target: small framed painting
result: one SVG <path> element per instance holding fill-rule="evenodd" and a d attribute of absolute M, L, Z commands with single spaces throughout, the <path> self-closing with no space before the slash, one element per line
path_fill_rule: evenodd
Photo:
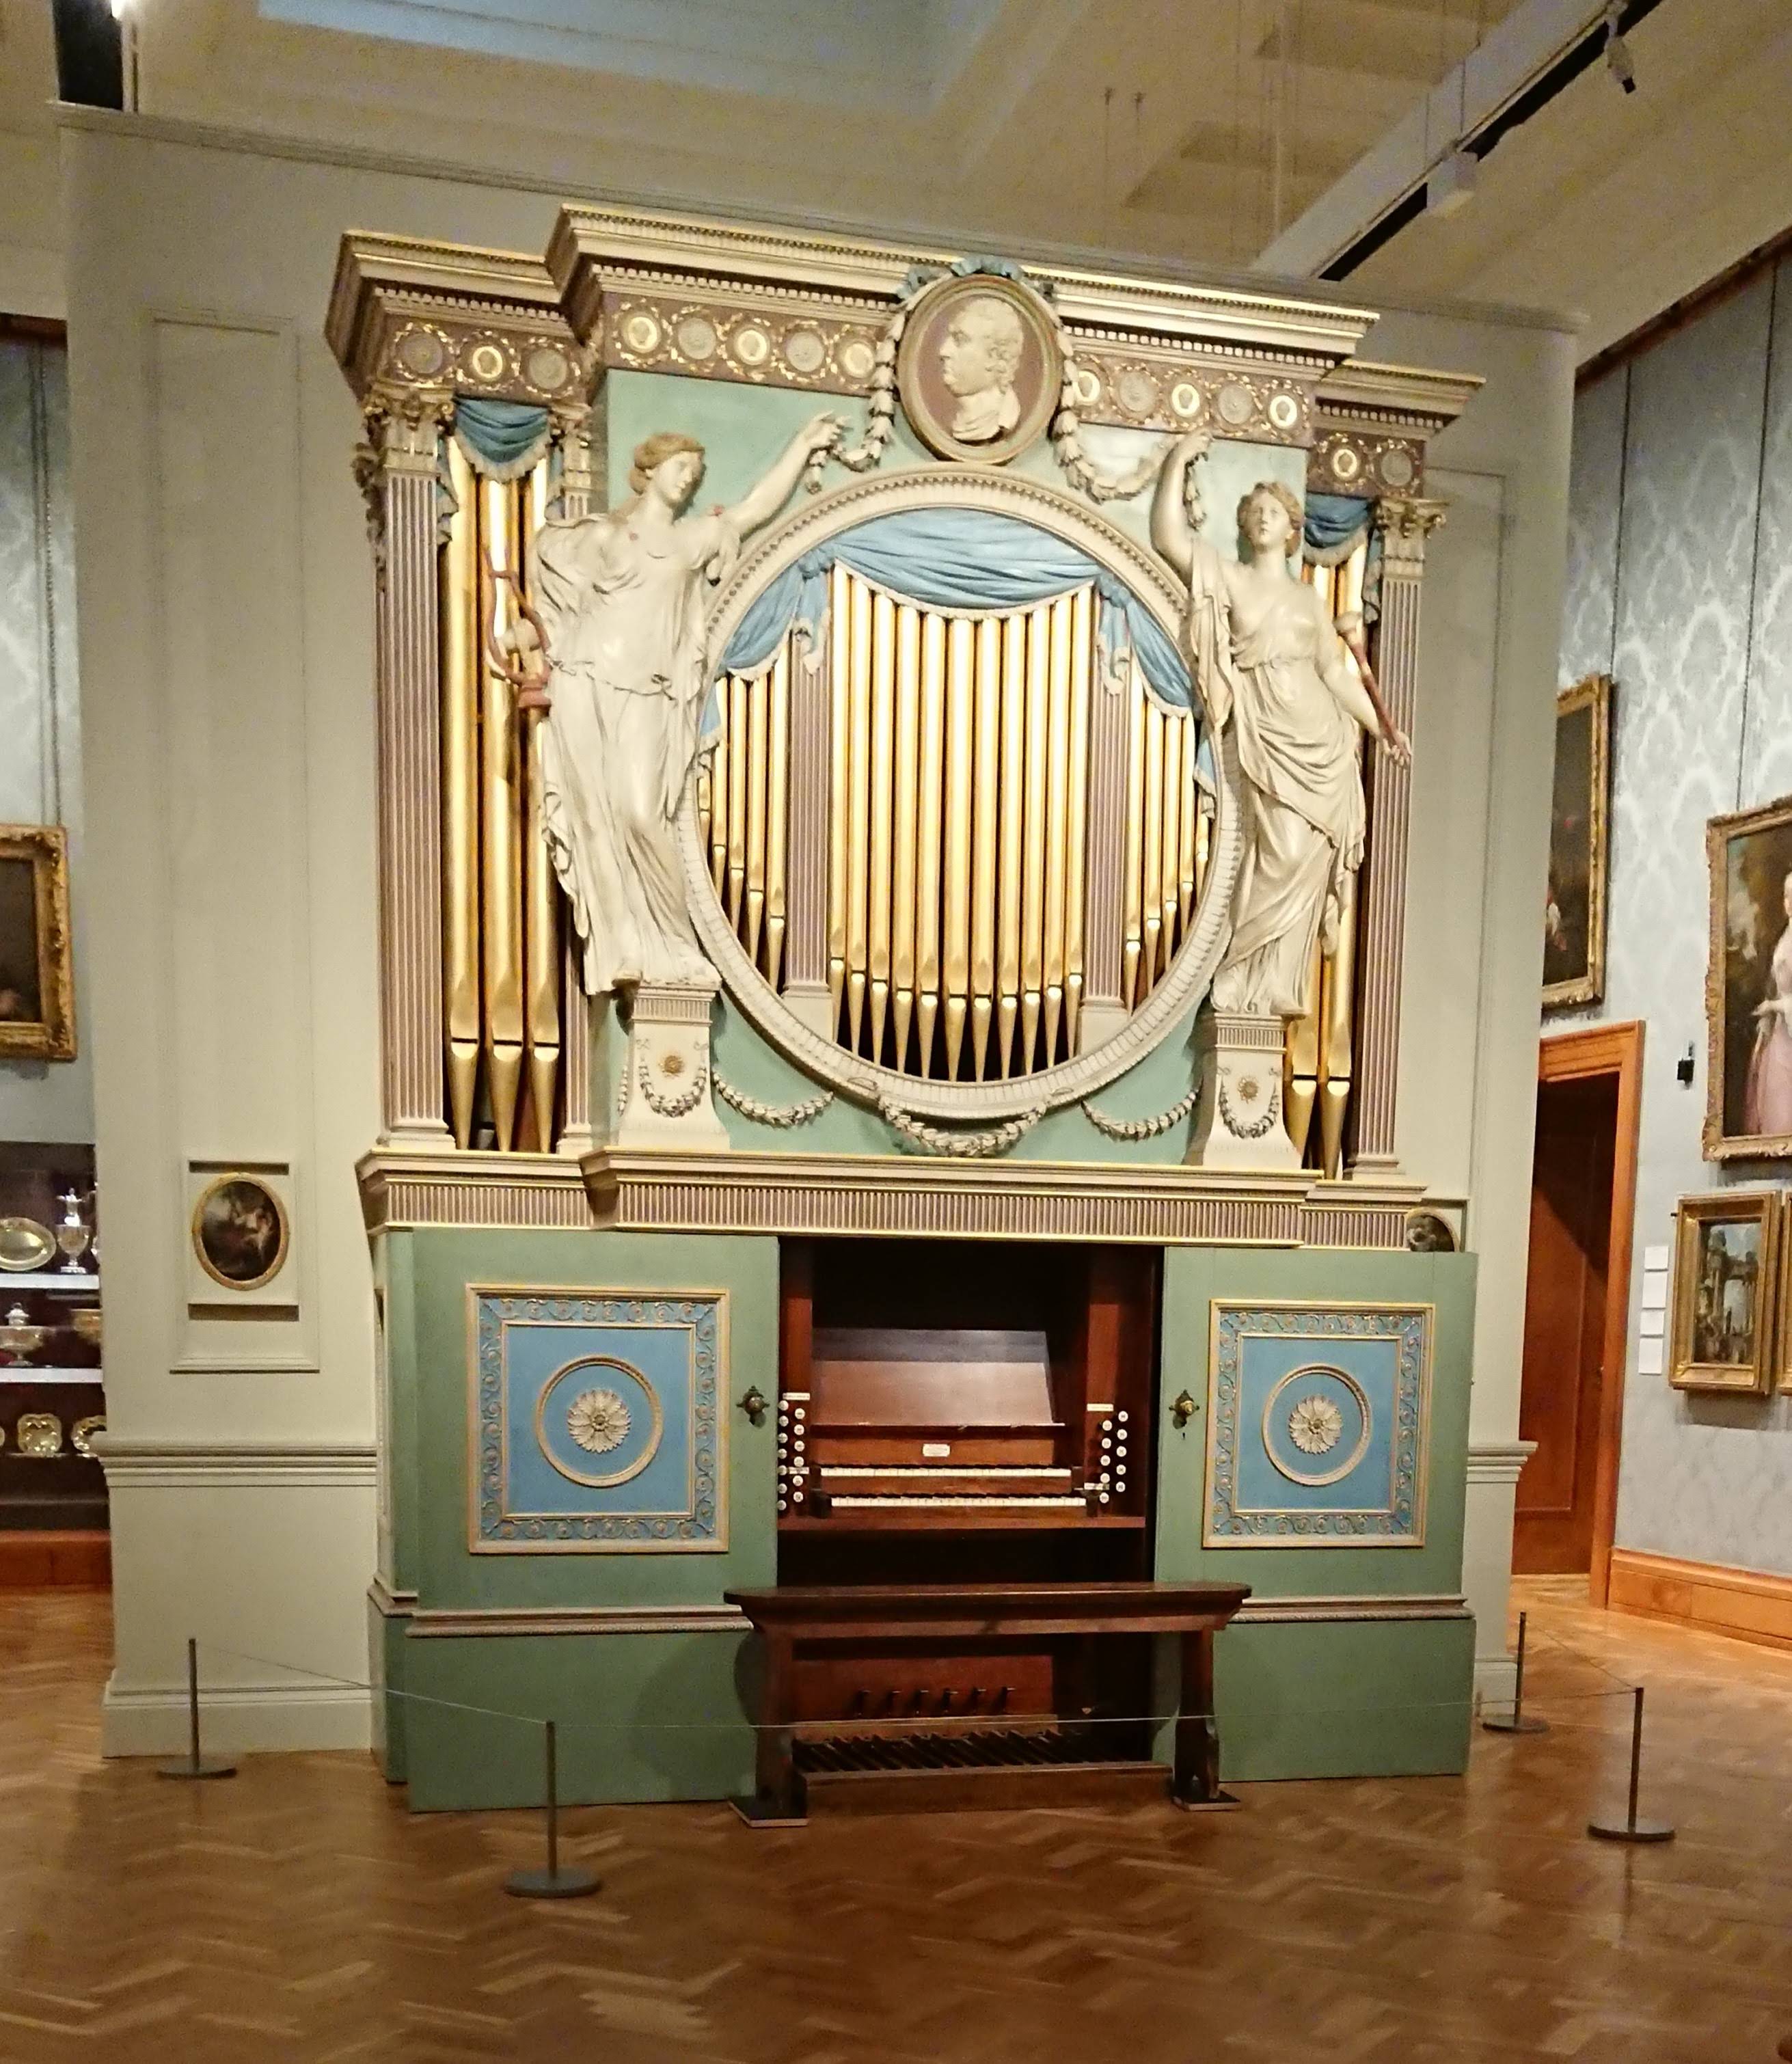
<path fill-rule="evenodd" d="M 75 1057 L 71 942 L 69 919 L 66 834 L 59 826 L 0 826 L 0 1058 L 67 1061 Z"/>
<path fill-rule="evenodd" d="M 1708 1059 L 1704 1147 L 1709 1159 L 1792 1156 L 1792 797 L 1709 821 L 1707 833 L 1710 884 L 1710 939 L 1706 990 Z"/>
<path fill-rule="evenodd" d="M 1543 1006 L 1546 1009 L 1596 1002 L 1603 997 L 1609 832 L 1608 811 L 1613 682 L 1609 676 L 1596 674 L 1563 691 L 1557 697 L 1553 784 L 1546 900 Z"/>
<path fill-rule="evenodd" d="M 1778 1357 L 1774 1323 L 1782 1209 L 1779 1191 L 1727 1191 L 1681 1198 L 1677 1215 L 1671 1331 L 1671 1383 L 1678 1389 L 1763 1393 L 1770 1389 Z"/>
<path fill-rule="evenodd" d="M 195 1257 L 211 1282 L 238 1293 L 258 1291 L 272 1283 L 285 1264 L 290 1240 L 290 1221 L 285 1203 L 268 1181 L 258 1175 L 232 1171 L 210 1180 L 199 1195 L 191 1214 L 191 1237 Z"/>

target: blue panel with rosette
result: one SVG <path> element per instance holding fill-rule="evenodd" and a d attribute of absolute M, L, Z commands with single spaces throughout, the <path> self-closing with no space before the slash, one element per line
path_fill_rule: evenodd
<path fill-rule="evenodd" d="M 470 1544 L 475 1551 L 721 1550 L 727 1546 L 725 1419 L 719 1408 L 725 1346 L 725 1294 L 673 1297 L 574 1296 L 473 1290 L 473 1429 L 476 1450 Z"/>
<path fill-rule="evenodd" d="M 1302 1304 L 1219 1304 L 1213 1307 L 1204 1546 L 1335 1546 L 1347 1543 L 1423 1546 L 1424 1535 L 1432 1317 L 1430 1306 L 1319 1307 Z"/>

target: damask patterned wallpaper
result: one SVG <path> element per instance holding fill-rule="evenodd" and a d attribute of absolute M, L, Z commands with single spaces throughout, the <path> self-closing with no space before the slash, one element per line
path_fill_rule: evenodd
<path fill-rule="evenodd" d="M 70 899 L 75 938 L 77 1037 L 82 1011 L 79 740 L 66 353 L 54 345 L 0 339 L 0 823 L 62 823 L 70 832 Z M 83 1051 L 70 1062 L 0 1061 L 0 1139 L 91 1140 L 93 1135 L 91 1086 Z"/>
<path fill-rule="evenodd" d="M 1703 832 L 1707 817 L 1792 792 L 1792 261 L 1581 394 L 1576 413 L 1561 679 L 1608 670 L 1616 679 L 1606 998 L 1597 1010 L 1549 1014 L 1544 1031 L 1602 1020 L 1645 1020 L 1645 1070 L 1617 1542 L 1622 1547 L 1792 1574 L 1792 1401 L 1683 1395 L 1636 1366 L 1643 1248 L 1669 1241 L 1679 1196 L 1735 1182 L 1756 1187 L 1787 1180 L 1786 1164 L 1714 1166 L 1702 1158 L 1709 896 Z M 1697 1067 L 1690 1088 L 1677 1082 L 1674 1065 L 1691 1047 Z"/>

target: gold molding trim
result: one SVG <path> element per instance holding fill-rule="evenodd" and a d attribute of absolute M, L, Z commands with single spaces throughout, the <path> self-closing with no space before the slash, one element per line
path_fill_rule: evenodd
<path fill-rule="evenodd" d="M 1400 1594 L 1275 1598 L 1258 1595 L 1246 1600 L 1234 1616 L 1234 1625 L 1380 1621 L 1425 1621 L 1473 1619 L 1472 1612 L 1460 1594 Z"/>
<path fill-rule="evenodd" d="M 499 1608 L 413 1608 L 408 1611 L 407 1639 L 445 1639 L 606 1635 L 658 1635 L 720 1632 L 745 1635 L 751 1624 L 739 1608 L 727 1606 Z"/>

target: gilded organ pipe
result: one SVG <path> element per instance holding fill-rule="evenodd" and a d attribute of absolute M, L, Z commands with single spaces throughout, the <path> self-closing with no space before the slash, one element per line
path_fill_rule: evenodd
<path fill-rule="evenodd" d="M 1164 795 L 1164 714 L 1156 704 L 1147 700 L 1145 710 L 1144 754 L 1144 816 L 1142 837 L 1140 898 L 1142 919 L 1140 957 L 1139 998 L 1142 1002 L 1158 979 L 1162 916 L 1162 871 Z"/>
<path fill-rule="evenodd" d="M 472 1138 L 481 1046 L 479 859 L 479 706 L 484 661 L 481 642 L 480 497 L 473 471 L 457 442 L 447 444 L 450 484 L 457 504 L 442 560 L 441 665 L 443 971 L 445 1060 L 450 1127 L 457 1147 L 466 1148 Z"/>
<path fill-rule="evenodd" d="M 872 595 L 862 583 L 852 580 L 848 587 L 850 606 L 848 718 L 849 762 L 848 810 L 848 888 L 846 931 L 848 1013 L 852 1050 L 860 1052 L 868 981 L 868 909 L 870 816 Z"/>
<path fill-rule="evenodd" d="M 916 977 L 920 1072 L 924 1077 L 936 1072 L 936 1031 L 940 1009 L 941 875 L 947 655 L 946 621 L 929 611 L 923 621 L 921 639 L 921 738 L 917 843 L 916 917 Z"/>
<path fill-rule="evenodd" d="M 1035 1048 L 1042 1005 L 1044 970 L 1043 941 L 1046 824 L 1050 607 L 1042 603 L 1029 612 L 1027 621 L 1026 741 L 1025 784 L 1025 846 L 1023 861 L 1021 1048 L 1017 1072 L 1029 1072 L 1036 1066 Z"/>
<path fill-rule="evenodd" d="M 918 813 L 921 712 L 920 614 L 914 604 L 903 603 L 897 611 L 895 836 L 892 881 L 893 902 L 892 937 L 892 1022 L 895 1066 L 906 1070 L 916 988 Z"/>
<path fill-rule="evenodd" d="M 781 977 L 787 920 L 789 784 L 791 745 L 791 656 L 787 644 L 777 654 L 769 679 L 770 708 L 766 850 L 766 974 L 771 986 L 778 988 Z"/>
<path fill-rule="evenodd" d="M 1065 859 L 1069 841 L 1069 776 L 1072 608 L 1069 595 L 1057 599 L 1050 605 L 1047 752 L 1046 824 L 1045 841 L 1043 1062 L 1049 1066 L 1056 1058 L 1065 995 Z"/>
<path fill-rule="evenodd" d="M 972 760 L 973 740 L 975 627 L 968 619 L 952 619 L 948 629 L 944 845 L 944 876 L 943 886 L 944 1073 L 949 1081 L 960 1078 L 969 995 L 972 797 Z"/>
<path fill-rule="evenodd" d="M 743 683 L 747 700 L 747 771 L 746 808 L 743 917 L 745 942 L 749 957 L 758 962 L 765 910 L 767 865 L 767 765 L 769 721 L 769 682 L 763 674 Z"/>
<path fill-rule="evenodd" d="M 1149 712 L 1135 660 L 1128 668 L 1128 767 L 1124 842 L 1123 897 L 1122 1002 L 1129 1012 L 1143 1000 L 1139 982 L 1142 934 L 1142 850 L 1144 839 L 1146 729 Z"/>
<path fill-rule="evenodd" d="M 1001 696 L 1001 821 L 997 893 L 997 1074 L 1017 1073 L 1016 1045 L 1019 1024 L 1021 982 L 1021 917 L 1025 825 L 1023 805 L 1025 759 L 1027 622 L 1024 615 L 1011 615 L 1002 625 L 1002 669 Z"/>
<path fill-rule="evenodd" d="M 1084 957 L 1086 845 L 1089 769 L 1090 697 L 1093 645 L 1093 591 L 1083 587 L 1072 597 L 1070 695 L 1067 820 L 1064 853 L 1065 1002 L 1066 1058 L 1077 1053 L 1081 1007 L 1085 982 Z"/>
<path fill-rule="evenodd" d="M 871 684 L 870 844 L 868 894 L 868 953 L 869 978 L 869 1055 L 880 1060 L 889 1006 L 892 921 L 892 873 L 896 707 L 896 611 L 888 595 L 873 592 L 872 619 L 872 643 Z"/>
<path fill-rule="evenodd" d="M 999 838 L 1002 625 L 993 615 L 977 622 L 975 656 L 974 784 L 971 904 L 971 1037 L 973 1071 L 979 1081 L 989 1072 L 990 1042 L 994 1014 Z M 1004 1072 L 999 1055 L 993 1073 Z"/>
<path fill-rule="evenodd" d="M 540 732 L 542 711 L 527 713 L 523 759 L 526 808 L 521 826 L 524 887 L 524 1026 L 527 1066 L 526 1136 L 516 1143 L 545 1153 L 552 1148 L 561 1059 L 559 893 L 543 831 Z M 526 587 L 536 585 L 534 542 L 546 518 L 547 474 L 546 464 L 538 464 L 517 490 Z"/>
<path fill-rule="evenodd" d="M 830 574 L 829 656 L 831 769 L 828 849 L 828 975 L 833 1022 L 837 1034 L 845 982 L 848 899 L 850 888 L 849 828 L 847 817 L 850 775 L 850 676 L 851 631 L 848 570 L 836 563 Z"/>

